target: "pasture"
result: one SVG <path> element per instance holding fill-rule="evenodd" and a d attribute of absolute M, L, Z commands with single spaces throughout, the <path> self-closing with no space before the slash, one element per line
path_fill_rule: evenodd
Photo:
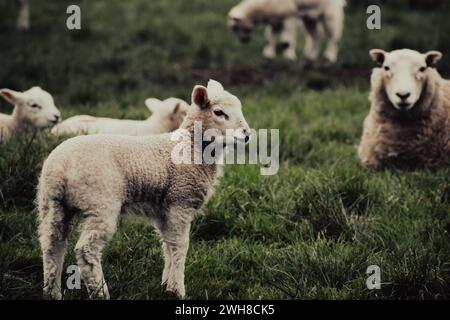
<path fill-rule="evenodd" d="M 144 119 L 150 115 L 144 104 L 145 97 L 179 97 L 189 101 L 193 86 L 212 78 L 222 82 L 225 88 L 241 99 L 245 116 L 252 128 L 280 129 L 280 171 L 274 176 L 261 176 L 256 165 L 228 165 L 215 195 L 197 218 L 193 226 L 186 268 L 186 288 L 189 299 L 450 299 L 450 169 L 405 171 L 390 169 L 373 172 L 360 168 L 356 152 L 362 129 L 362 122 L 369 109 L 369 77 L 373 64 L 367 52 L 373 48 L 393 49 L 407 47 L 422 51 L 439 50 L 445 54 L 438 67 L 443 76 L 450 77 L 449 4 L 445 1 L 431 0 L 427 6 L 412 0 L 376 1 L 382 7 L 382 30 L 369 31 L 366 27 L 368 1 L 348 1 L 345 30 L 338 65 L 329 69 L 302 70 L 300 63 L 290 63 L 280 60 L 269 62 L 262 58 L 263 30 L 259 29 L 251 44 L 241 45 L 226 26 L 226 14 L 237 0 L 137 0 L 59 1 L 31 0 L 31 29 L 27 32 L 15 30 L 16 7 L 12 1 L 0 3 L 0 58 L 0 86 L 20 90 L 38 85 L 53 94 L 64 119 L 79 113 L 121 118 Z M 42 164 L 49 152 L 62 141 L 45 133 L 10 141 L 0 152 L 0 299 L 42 299 L 42 264 L 36 230 L 35 190 Z M 160 245 L 150 226 L 124 219 L 105 252 L 103 266 L 113 299 L 169 299 L 160 286 L 163 261 Z M 69 32 L 66 27 L 66 7 L 78 3 L 82 12 L 82 30 Z M 368 290 L 366 268 L 377 264 L 381 269 L 381 290 Z M 83 299 L 88 297 L 84 287 L 80 290 L 64 290 L 65 299 Z M 75 263 L 73 234 L 64 266 Z M 2 99 L 0 113 L 11 113 L 11 107 Z"/>

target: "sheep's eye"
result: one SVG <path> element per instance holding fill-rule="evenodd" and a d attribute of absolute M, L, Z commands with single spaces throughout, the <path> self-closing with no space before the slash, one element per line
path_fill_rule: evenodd
<path fill-rule="evenodd" d="M 427 67 L 422 67 L 418 70 L 421 72 L 425 72 L 426 68 Z"/>
<path fill-rule="evenodd" d="M 225 117 L 227 120 L 228 116 L 221 110 L 215 110 L 213 111 L 216 116 L 221 117 Z"/>
<path fill-rule="evenodd" d="M 39 105 L 35 103 L 31 104 L 32 109 L 33 108 L 40 109 L 41 108 L 40 105 Z"/>
<path fill-rule="evenodd" d="M 384 66 L 384 70 L 386 71 L 389 71 L 390 69 L 390 67 L 386 66 Z"/>

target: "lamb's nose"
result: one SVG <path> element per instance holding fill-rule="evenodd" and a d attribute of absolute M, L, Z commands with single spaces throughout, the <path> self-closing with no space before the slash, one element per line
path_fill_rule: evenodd
<path fill-rule="evenodd" d="M 245 139 L 244 137 L 246 143 L 250 140 L 251 134 L 251 133 L 250 129 L 245 129 L 244 128 L 243 133 L 245 135 Z"/>
<path fill-rule="evenodd" d="M 405 100 L 409 98 L 411 94 L 410 92 L 399 92 L 395 94 L 402 100 Z"/>
<path fill-rule="evenodd" d="M 60 121 L 61 117 L 60 115 L 54 115 L 54 120 L 52 120 L 52 122 L 57 123 Z"/>

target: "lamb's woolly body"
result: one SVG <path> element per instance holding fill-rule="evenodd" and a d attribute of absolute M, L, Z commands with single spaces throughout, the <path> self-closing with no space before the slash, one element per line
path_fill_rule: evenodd
<path fill-rule="evenodd" d="M 450 81 L 442 79 L 438 72 L 432 68 L 427 69 L 428 78 L 419 100 L 414 108 L 406 114 L 394 108 L 386 93 L 381 68 L 373 69 L 371 80 L 371 92 L 370 97 L 371 109 L 364 122 L 364 128 L 361 143 L 359 149 L 359 156 L 364 166 L 375 168 L 385 165 L 412 166 L 417 167 L 424 166 L 429 167 L 447 163 L 450 159 Z"/>
<path fill-rule="evenodd" d="M 39 183 L 37 198 L 40 224 L 39 231 L 44 263 L 44 292 L 55 298 L 61 298 L 61 273 L 71 213 L 80 210 L 83 218 L 80 228 L 80 237 L 76 246 L 76 258 L 84 280 L 91 294 L 103 298 L 109 297 L 101 266 L 101 254 L 103 248 L 113 235 L 116 229 L 119 214 L 124 211 L 145 215 L 151 219 L 162 241 L 165 259 L 165 265 L 162 280 L 167 286 L 167 290 L 174 292 L 181 296 L 185 296 L 184 281 L 184 267 L 189 240 L 190 224 L 196 212 L 208 199 L 212 195 L 214 186 L 221 173 L 220 167 L 215 164 L 191 164 L 175 165 L 171 157 L 175 144 L 184 143 L 191 152 L 200 152 L 193 143 L 194 121 L 201 121 L 204 130 L 215 127 L 216 123 L 211 118 L 211 110 L 192 105 L 178 133 L 185 135 L 191 133 L 190 138 L 179 141 L 171 141 L 171 134 L 137 137 L 109 135 L 97 135 L 77 137 L 67 140 L 53 151 L 44 164 Z M 244 120 L 239 122 L 246 126 Z"/>
<path fill-rule="evenodd" d="M 152 116 L 145 120 L 136 120 L 116 119 L 100 117 L 95 117 L 88 115 L 82 115 L 74 116 L 63 121 L 52 129 L 52 133 L 57 135 L 68 134 L 76 135 L 85 134 L 118 134 L 136 136 L 140 136 L 171 132 L 179 127 L 183 120 L 183 114 L 187 111 L 188 105 L 185 101 L 175 98 L 170 98 L 161 103 L 168 110 L 153 110 Z M 172 112 L 175 108 L 176 110 Z"/>

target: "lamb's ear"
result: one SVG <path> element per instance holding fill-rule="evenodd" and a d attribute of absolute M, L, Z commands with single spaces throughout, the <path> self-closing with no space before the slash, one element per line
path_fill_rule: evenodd
<path fill-rule="evenodd" d="M 0 89 L 0 94 L 5 100 L 14 105 L 17 104 L 22 101 L 23 97 L 23 93 L 19 92 L 9 89 L 3 88 L 5 89 Z"/>
<path fill-rule="evenodd" d="M 173 114 L 175 114 L 179 112 L 180 108 L 180 104 L 181 103 L 177 102 L 173 110 Z"/>
<path fill-rule="evenodd" d="M 155 98 L 149 98 L 145 100 L 145 104 L 149 110 L 153 113 L 159 112 L 157 111 L 160 110 L 163 104 L 164 103 L 160 100 Z"/>
<path fill-rule="evenodd" d="M 207 88 L 203 86 L 197 85 L 196 87 L 195 85 L 192 95 L 192 103 L 200 107 L 200 108 L 205 109 L 209 107 L 210 105 L 209 97 L 208 96 L 208 92 Z"/>
<path fill-rule="evenodd" d="M 426 53 L 425 54 L 425 59 L 427 66 L 431 67 L 435 67 L 438 61 L 442 58 L 443 54 L 441 52 L 437 51 L 430 51 Z"/>
<path fill-rule="evenodd" d="M 380 66 L 381 65 L 384 63 L 387 53 L 383 50 L 379 49 L 371 49 L 369 53 L 373 60 L 377 62 Z"/>

